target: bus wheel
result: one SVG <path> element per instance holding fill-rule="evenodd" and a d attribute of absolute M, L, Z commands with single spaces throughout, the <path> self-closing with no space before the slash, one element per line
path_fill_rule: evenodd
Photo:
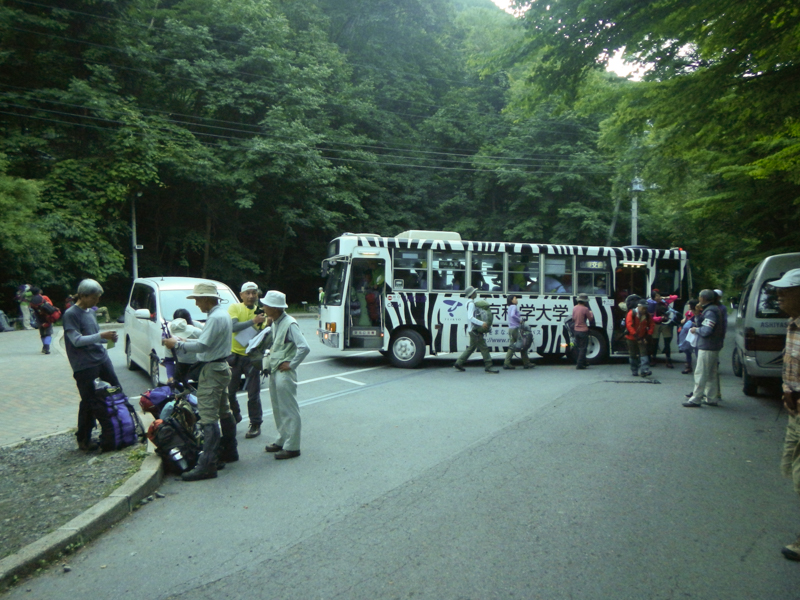
<path fill-rule="evenodd" d="M 746 369 L 743 369 L 742 378 L 743 376 L 743 393 L 748 396 L 756 396 L 758 391 L 758 381 L 747 373 Z"/>
<path fill-rule="evenodd" d="M 414 368 L 420 365 L 425 355 L 425 344 L 421 335 L 417 332 L 411 329 L 404 329 L 394 335 L 390 347 L 390 361 L 393 366 L 401 368 Z"/>
<path fill-rule="evenodd" d="M 608 345 L 606 339 L 602 334 L 595 330 L 589 329 L 589 338 L 587 343 L 586 356 L 587 363 L 593 365 L 600 364 L 607 361 L 608 357 Z"/>
<path fill-rule="evenodd" d="M 738 350 L 734 349 L 732 356 L 732 369 L 734 376 L 738 377 L 742 377 L 743 373 L 743 366 L 741 361 L 741 357 Z"/>

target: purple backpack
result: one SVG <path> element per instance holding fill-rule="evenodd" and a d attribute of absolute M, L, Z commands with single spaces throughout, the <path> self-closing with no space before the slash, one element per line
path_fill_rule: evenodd
<path fill-rule="evenodd" d="M 134 444 L 138 441 L 143 442 L 144 438 L 144 428 L 137 414 L 120 388 L 101 381 L 98 378 L 95 382 L 95 401 L 92 408 L 94 418 L 99 422 L 101 429 L 99 444 L 103 451 L 117 450 Z"/>

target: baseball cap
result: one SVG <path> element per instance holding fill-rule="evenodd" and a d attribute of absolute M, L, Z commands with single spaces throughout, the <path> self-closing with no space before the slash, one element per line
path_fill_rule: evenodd
<path fill-rule="evenodd" d="M 800 268 L 787 271 L 779 280 L 770 282 L 770 286 L 783 288 L 800 286 Z"/>
<path fill-rule="evenodd" d="M 251 290 L 258 291 L 258 287 L 256 283 L 252 282 L 247 282 L 243 284 L 241 288 L 241 292 L 249 291 Z"/>

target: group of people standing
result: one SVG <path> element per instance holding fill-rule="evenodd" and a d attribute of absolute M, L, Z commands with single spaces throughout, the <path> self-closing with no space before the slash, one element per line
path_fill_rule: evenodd
<path fill-rule="evenodd" d="M 269 389 L 278 436 L 276 440 L 266 446 L 266 452 L 273 453 L 276 459 L 288 459 L 300 456 L 301 421 L 296 396 L 297 377 L 296 370 L 310 349 L 295 319 L 288 315 L 285 294 L 270 290 L 261 301 L 265 309 L 257 312 L 258 286 L 249 281 L 242 286 L 240 297 L 242 301 L 224 310 L 219 292 L 213 283 L 198 283 L 189 297 L 208 318 L 202 328 L 193 323 L 187 310 L 178 312 L 170 327 L 170 335 L 162 343 L 176 355 L 177 363 L 174 378 L 182 382 L 196 376 L 198 410 L 204 441 L 203 450 L 195 468 L 181 475 L 185 481 L 194 481 L 216 477 L 218 469 L 239 459 L 236 438 L 236 424 L 243 419 L 237 398 L 241 375 L 245 375 L 250 425 L 246 438 L 259 436 L 263 414 L 260 400 L 261 360 L 248 353 L 239 334 L 251 327 L 262 334 L 256 352 L 262 357 L 269 350 L 263 369 L 270 376 Z M 79 449 L 89 451 L 98 448 L 91 436 L 95 423 L 91 408 L 94 392 L 94 381 L 98 378 L 114 386 L 120 385 L 105 346 L 119 338 L 115 330 L 101 332 L 93 310 L 104 291 L 96 280 L 86 279 L 79 284 L 74 303 L 63 315 L 66 351 L 81 398 L 76 436 Z"/>
<path fill-rule="evenodd" d="M 263 417 L 260 395 L 262 368 L 269 377 L 269 389 L 278 438 L 264 449 L 278 460 L 300 457 L 301 422 L 296 395 L 297 378 L 296 370 L 310 349 L 295 319 L 288 315 L 285 293 L 271 290 L 260 301 L 264 306 L 263 312 L 257 308 L 259 287 L 251 281 L 241 287 L 240 302 L 223 311 L 221 304 L 222 299 L 213 283 L 198 283 L 187 299 L 194 299 L 200 310 L 208 315 L 205 326 L 196 338 L 182 338 L 172 336 L 164 340 L 164 345 L 175 352 L 177 359 L 194 353 L 198 362 L 197 401 L 204 441 L 203 451 L 194 469 L 181 475 L 186 482 L 214 478 L 225 463 L 237 461 L 239 457 L 236 439 L 236 425 L 243 419 L 237 397 L 242 374 L 245 378 L 250 424 L 245 437 L 249 439 L 259 436 Z M 267 349 L 270 353 L 265 365 L 263 359 Z M 241 335 L 252 327 L 251 335 Z"/>

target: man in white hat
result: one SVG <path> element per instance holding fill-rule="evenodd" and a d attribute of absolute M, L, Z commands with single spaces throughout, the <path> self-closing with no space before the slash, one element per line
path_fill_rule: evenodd
<path fill-rule="evenodd" d="M 467 324 L 471 327 L 469 334 L 470 343 L 468 347 L 457 360 L 453 368 L 461 372 L 465 371 L 464 365 L 468 359 L 475 350 L 479 350 L 484 360 L 485 368 L 485 372 L 493 374 L 499 373 L 498 369 L 493 368 L 493 362 L 484 338 L 484 334 L 488 331 L 489 323 L 481 320 L 476 317 L 475 310 L 475 299 L 477 295 L 477 290 L 472 286 L 468 286 L 463 295 L 468 300 L 466 308 L 467 318 Z"/>
<path fill-rule="evenodd" d="M 221 298 L 215 285 L 211 283 L 197 283 L 188 299 L 194 299 L 200 310 L 209 316 L 198 340 L 180 341 L 173 337 L 165 339 L 163 343 L 169 349 L 175 349 L 178 355 L 194 352 L 202 366 L 199 377 L 197 396 L 199 415 L 204 437 L 203 450 L 194 469 L 182 474 L 182 480 L 189 481 L 216 478 L 218 454 L 221 444 L 225 451 L 224 461 L 231 462 L 238 459 L 236 444 L 236 424 L 228 403 L 228 386 L 230 382 L 231 372 L 227 359 L 230 352 L 232 325 L 230 316 L 220 305 Z M 220 426 L 222 430 L 222 439 L 220 444 Z"/>
<path fill-rule="evenodd" d="M 779 307 L 789 316 L 783 362 L 782 388 L 785 408 L 789 414 L 785 438 L 781 469 L 785 477 L 792 477 L 795 491 L 800 495 L 800 417 L 798 409 L 798 400 L 800 400 L 800 268 L 788 271 L 779 279 L 770 283 L 777 291 Z M 795 541 L 782 549 L 782 554 L 789 560 L 800 561 L 800 537 Z"/>
<path fill-rule="evenodd" d="M 248 395 L 248 405 L 249 428 L 244 437 L 250 439 L 260 435 L 260 430 L 263 419 L 263 414 L 260 396 L 261 381 L 260 372 L 253 364 L 246 352 L 247 341 L 243 344 L 237 338 L 237 334 L 252 327 L 257 331 L 263 329 L 266 316 L 262 313 L 256 314 L 258 295 L 258 286 L 253 282 L 248 282 L 242 285 L 240 296 L 242 302 L 229 306 L 228 312 L 232 320 L 232 334 L 231 350 L 228 362 L 231 368 L 231 380 L 229 386 L 229 403 L 237 424 L 242 420 L 241 411 L 237 397 L 242 373 L 245 377 L 245 389 Z"/>
<path fill-rule="evenodd" d="M 269 373 L 269 388 L 275 423 L 278 433 L 276 441 L 266 446 L 266 452 L 275 454 L 275 458 L 279 460 L 300 457 L 301 421 L 296 395 L 297 383 L 296 369 L 310 351 L 309 347 L 295 319 L 284 312 L 287 307 L 285 294 L 271 289 L 261 301 L 264 304 L 271 330 L 267 337 L 265 344 L 270 350 L 268 369 Z"/>

